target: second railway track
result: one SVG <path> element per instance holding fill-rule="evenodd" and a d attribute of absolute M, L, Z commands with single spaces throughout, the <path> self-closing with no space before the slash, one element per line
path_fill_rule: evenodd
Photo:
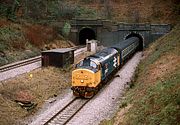
<path fill-rule="evenodd" d="M 0 67 L 0 72 L 4 72 L 10 70 L 23 66 L 34 63 L 40 61 L 41 61 L 41 56 L 39 56 L 25 60 L 10 64 Z"/>
<path fill-rule="evenodd" d="M 12 78 L 16 76 L 24 73 L 29 72 L 34 69 L 40 68 L 41 66 L 41 60 L 42 56 L 38 56 L 36 57 L 20 61 L 10 64 L 5 65 L 0 67 L 0 81 L 6 80 L 7 79 Z M 73 47 L 71 48 L 75 50 L 74 52 L 74 56 L 78 56 L 77 55 L 82 53 L 86 51 L 87 50 L 85 46 L 75 46 L 77 47 Z"/>
<path fill-rule="evenodd" d="M 17 68 L 23 66 L 34 63 L 40 61 L 41 61 L 42 56 L 41 58 L 41 56 L 38 56 L 28 59 L 20 61 L 10 64 L 5 65 L 0 67 L 0 73 L 3 72 Z M 81 49 L 86 47 L 84 46 L 78 46 L 74 47 L 70 47 L 73 49 L 78 50 L 74 52 L 75 56 L 79 54 L 84 52 L 85 51 L 87 50 L 85 49 Z"/>

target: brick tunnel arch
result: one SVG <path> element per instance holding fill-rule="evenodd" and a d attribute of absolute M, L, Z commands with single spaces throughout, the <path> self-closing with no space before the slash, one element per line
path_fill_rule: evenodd
<path fill-rule="evenodd" d="M 138 37 L 140 41 L 140 44 L 138 50 L 141 51 L 143 50 L 144 46 L 144 37 L 140 34 L 132 32 L 126 36 L 125 39 L 127 39 L 131 37 Z"/>
<path fill-rule="evenodd" d="M 94 30 L 90 28 L 84 28 L 80 30 L 79 35 L 79 44 L 81 45 L 85 45 L 86 43 L 86 39 L 90 40 L 95 39 L 96 39 L 96 35 Z"/>

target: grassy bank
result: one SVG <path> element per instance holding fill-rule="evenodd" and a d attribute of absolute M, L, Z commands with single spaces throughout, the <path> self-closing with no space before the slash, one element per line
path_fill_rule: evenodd
<path fill-rule="evenodd" d="M 152 44 L 149 48 L 144 51 L 144 55 L 143 59 L 137 69 L 136 72 L 134 81 L 133 81 L 131 89 L 126 93 L 125 98 L 122 102 L 119 110 L 112 120 L 108 121 L 104 121 L 100 124 L 105 125 L 115 125 L 119 124 L 124 125 L 135 125 L 139 124 L 148 125 L 155 125 L 159 124 L 168 125 L 175 125 L 180 123 L 180 64 L 180 36 L 179 34 L 180 30 L 180 26 L 176 26 L 172 31 Z"/>

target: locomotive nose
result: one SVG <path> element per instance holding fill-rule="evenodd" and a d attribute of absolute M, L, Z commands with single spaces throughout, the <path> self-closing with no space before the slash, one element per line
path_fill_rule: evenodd
<path fill-rule="evenodd" d="M 75 69 L 72 73 L 72 86 L 88 86 L 93 83 L 94 78 L 94 74 L 91 70 L 83 69 L 77 69 L 76 71 Z"/>

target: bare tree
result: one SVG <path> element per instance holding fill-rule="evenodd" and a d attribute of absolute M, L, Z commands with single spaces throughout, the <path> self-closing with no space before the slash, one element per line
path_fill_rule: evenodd
<path fill-rule="evenodd" d="M 133 19 L 135 23 L 139 23 L 140 21 L 140 15 L 138 10 L 135 10 L 133 13 L 133 18 L 135 19 Z"/>
<path fill-rule="evenodd" d="M 111 19 L 112 17 L 112 4 L 110 0 L 104 0 L 104 13 L 106 18 L 107 16 L 107 19 Z"/>

